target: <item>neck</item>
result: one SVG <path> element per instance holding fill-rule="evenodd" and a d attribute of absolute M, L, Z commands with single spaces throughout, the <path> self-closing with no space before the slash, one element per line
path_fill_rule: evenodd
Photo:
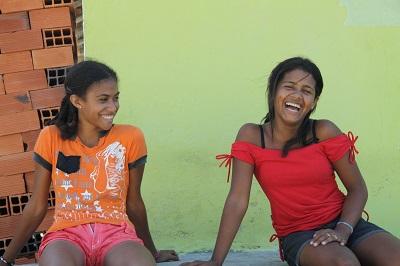
<path fill-rule="evenodd" d="M 274 120 L 270 122 L 271 134 L 272 141 L 275 143 L 285 143 L 289 140 L 296 136 L 300 125 L 290 125 L 282 123 L 281 123 L 275 119 Z"/>
<path fill-rule="evenodd" d="M 96 146 L 99 140 L 99 131 L 92 127 L 88 127 L 80 123 L 80 124 L 78 127 L 78 131 L 77 135 L 82 143 L 83 144 L 88 147 L 92 147 Z"/>

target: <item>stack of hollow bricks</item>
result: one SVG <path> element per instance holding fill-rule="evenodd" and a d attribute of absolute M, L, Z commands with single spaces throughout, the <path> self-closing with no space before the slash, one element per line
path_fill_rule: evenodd
<path fill-rule="evenodd" d="M 39 133 L 46 123 L 58 113 L 60 103 L 64 94 L 63 86 L 67 68 L 75 63 L 76 47 L 74 37 L 74 17 L 71 0 L 0 0 L 0 171 L 0 256 L 3 252 L 18 228 L 22 212 L 30 197 L 33 189 L 34 175 L 33 148 Z M 45 218 L 31 238 L 19 254 L 19 263 L 28 263 L 34 261 L 34 256 L 43 235 L 53 221 L 55 202 L 55 192 L 50 188 L 48 200 L 48 211 Z"/>

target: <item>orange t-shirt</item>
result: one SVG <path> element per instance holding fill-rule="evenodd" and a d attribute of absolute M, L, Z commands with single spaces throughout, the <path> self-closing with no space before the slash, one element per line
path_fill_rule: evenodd
<path fill-rule="evenodd" d="M 129 125 L 115 125 L 102 136 L 96 146 L 90 148 L 81 143 L 78 137 L 73 140 L 63 140 L 57 126 L 48 126 L 42 130 L 34 148 L 34 160 L 51 172 L 52 183 L 56 194 L 55 221 L 48 231 L 53 231 L 88 223 L 101 223 L 120 224 L 124 222 L 129 222 L 126 212 L 126 200 L 129 183 L 129 169 L 144 164 L 148 155 L 143 134 L 140 129 Z"/>

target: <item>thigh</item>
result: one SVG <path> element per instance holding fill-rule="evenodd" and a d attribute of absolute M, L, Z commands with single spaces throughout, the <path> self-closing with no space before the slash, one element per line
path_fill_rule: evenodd
<path fill-rule="evenodd" d="M 56 265 L 69 266 L 81 266 L 85 265 L 85 256 L 83 252 L 80 247 L 76 244 L 72 242 L 65 240 L 55 240 L 48 243 L 41 254 L 39 261 L 39 266 L 52 266 Z"/>
<path fill-rule="evenodd" d="M 352 248 L 354 252 L 362 264 L 364 266 L 374 265 L 378 266 L 395 265 L 400 265 L 400 240 L 391 234 L 385 231 L 382 231 L 371 234 L 360 241 L 355 245 Z"/>
<path fill-rule="evenodd" d="M 106 266 L 152 266 L 156 265 L 153 257 L 149 251 L 144 246 L 137 242 L 127 240 L 129 241 L 122 242 L 113 246 L 104 256 L 103 265 Z"/>
<path fill-rule="evenodd" d="M 318 266 L 322 265 L 326 266 L 335 265 L 360 266 L 360 263 L 355 255 L 349 248 L 345 246 L 341 246 L 338 242 L 332 242 L 325 245 L 320 245 L 315 247 L 307 243 L 303 248 L 299 255 L 300 259 L 300 266 Z"/>

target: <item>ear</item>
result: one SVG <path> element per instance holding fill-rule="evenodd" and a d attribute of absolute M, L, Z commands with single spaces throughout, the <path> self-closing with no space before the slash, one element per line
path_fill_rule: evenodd
<path fill-rule="evenodd" d="M 75 108 L 80 109 L 82 108 L 82 99 L 78 96 L 74 94 L 70 96 L 70 101 Z"/>

